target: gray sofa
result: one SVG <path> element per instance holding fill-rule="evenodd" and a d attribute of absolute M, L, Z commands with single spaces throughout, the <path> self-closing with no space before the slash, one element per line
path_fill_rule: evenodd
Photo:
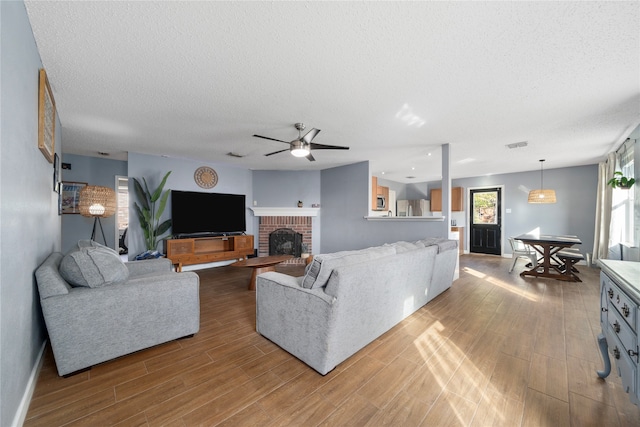
<path fill-rule="evenodd" d="M 199 329 L 200 318 L 199 295 L 199 276 L 194 273 L 176 273 L 171 271 L 171 260 L 161 259 L 123 263 L 112 259 L 100 265 L 108 255 L 104 247 L 97 249 L 93 248 L 77 249 L 82 253 L 99 253 L 102 258 L 98 257 L 81 259 L 78 255 L 75 264 L 69 254 L 53 253 L 39 266 L 35 273 L 43 312 L 59 375 L 64 376 L 105 361 L 175 339 L 195 334 Z M 68 282 L 83 281 L 82 274 L 87 280 L 80 284 Z M 61 274 L 61 264 L 68 268 Z M 74 279 L 68 277 L 78 274 Z M 69 267 L 69 258 L 73 266 Z"/>
<path fill-rule="evenodd" d="M 408 316 L 451 286 L 458 258 L 458 242 L 454 240 L 432 238 L 411 243 L 403 242 L 360 250 L 315 256 L 304 277 L 294 277 L 275 272 L 264 273 L 257 277 L 256 300 L 256 328 L 259 333 L 324 375 Z"/>

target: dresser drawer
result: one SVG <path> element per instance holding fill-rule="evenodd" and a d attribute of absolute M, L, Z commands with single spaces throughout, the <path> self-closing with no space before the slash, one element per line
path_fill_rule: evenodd
<path fill-rule="evenodd" d="M 637 389 L 636 376 L 636 366 L 626 354 L 620 350 L 618 346 L 614 344 L 613 348 L 610 347 L 611 352 L 614 357 L 616 369 L 618 374 L 621 378 L 624 391 L 631 395 L 635 395 Z M 617 351 L 620 351 L 619 355 Z"/>
<path fill-rule="evenodd" d="M 635 333 L 629 325 L 625 321 L 621 319 L 620 315 L 610 303 L 607 313 L 607 327 L 612 335 L 617 337 L 623 348 L 621 350 L 625 353 L 631 356 L 633 360 L 637 362 L 637 337 Z"/>
<path fill-rule="evenodd" d="M 636 332 L 636 326 L 637 306 L 612 282 L 608 276 L 602 275 L 603 284 L 602 284 L 609 302 L 610 306 L 614 307 L 624 321 Z"/>

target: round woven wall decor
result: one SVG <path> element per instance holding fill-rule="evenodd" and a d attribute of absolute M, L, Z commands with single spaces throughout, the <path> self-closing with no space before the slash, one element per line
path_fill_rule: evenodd
<path fill-rule="evenodd" d="M 218 176 L 214 169 L 204 166 L 197 169 L 194 174 L 194 179 L 197 184 L 201 187 L 207 189 L 213 188 L 217 184 L 218 180 Z"/>

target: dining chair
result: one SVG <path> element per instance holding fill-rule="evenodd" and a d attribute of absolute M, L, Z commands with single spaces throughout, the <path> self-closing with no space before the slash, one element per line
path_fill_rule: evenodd
<path fill-rule="evenodd" d="M 518 259 L 521 258 L 525 258 L 529 260 L 534 268 L 538 267 L 537 266 L 537 255 L 536 251 L 529 246 L 516 239 L 509 237 L 509 241 L 511 245 L 512 251 L 513 262 L 509 271 L 510 274 L 512 272 Z"/>

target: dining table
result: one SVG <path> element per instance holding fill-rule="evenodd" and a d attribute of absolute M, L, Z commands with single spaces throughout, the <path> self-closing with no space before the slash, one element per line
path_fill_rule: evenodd
<path fill-rule="evenodd" d="M 529 276 L 551 278 L 564 281 L 579 281 L 578 276 L 564 274 L 565 265 L 556 261 L 555 255 L 560 251 L 582 243 L 580 239 L 574 236 L 545 235 L 534 233 L 525 233 L 514 238 L 531 247 L 541 256 L 537 265 L 520 273 L 520 277 Z"/>

